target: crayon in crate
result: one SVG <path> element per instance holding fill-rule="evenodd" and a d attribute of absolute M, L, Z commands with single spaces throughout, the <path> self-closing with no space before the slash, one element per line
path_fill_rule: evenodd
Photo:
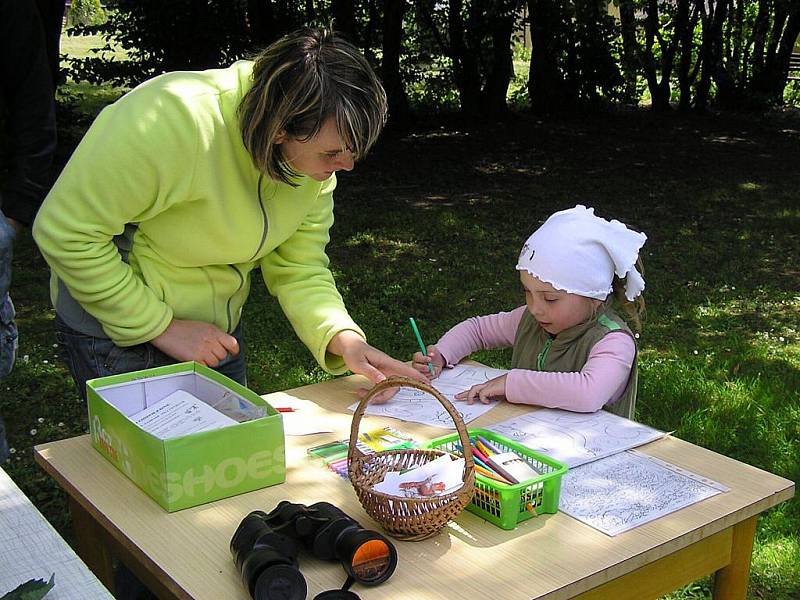
<path fill-rule="evenodd" d="M 360 433 L 356 445 L 359 450 L 365 454 L 402 448 L 410 448 L 417 445 L 415 440 L 406 434 L 390 427 L 385 427 Z M 319 459 L 332 471 L 344 479 L 348 479 L 348 451 L 349 441 L 345 439 L 331 442 L 310 448 L 306 451 L 310 457 Z"/>
<path fill-rule="evenodd" d="M 483 429 L 468 429 L 471 448 L 476 467 L 475 494 L 466 509 L 505 529 L 513 529 L 519 522 L 540 514 L 557 512 L 560 490 L 561 478 L 567 470 L 566 465 L 491 431 Z M 457 435 L 452 434 L 431 440 L 426 447 L 441 449 L 463 457 L 463 452 Z"/>

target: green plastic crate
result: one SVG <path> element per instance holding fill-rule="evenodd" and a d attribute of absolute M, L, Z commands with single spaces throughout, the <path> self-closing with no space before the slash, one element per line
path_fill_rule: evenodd
<path fill-rule="evenodd" d="M 515 452 L 541 475 L 536 478 L 511 485 L 495 481 L 476 472 L 475 481 L 475 494 L 467 509 L 499 527 L 509 530 L 514 529 L 518 523 L 537 515 L 545 513 L 553 514 L 557 512 L 559 502 L 561 478 L 567 471 L 566 465 L 547 456 L 543 455 L 494 432 L 484 429 L 467 429 L 472 440 L 479 435 L 503 452 Z M 425 447 L 443 450 L 461 456 L 459 435 L 454 433 L 431 440 Z"/>

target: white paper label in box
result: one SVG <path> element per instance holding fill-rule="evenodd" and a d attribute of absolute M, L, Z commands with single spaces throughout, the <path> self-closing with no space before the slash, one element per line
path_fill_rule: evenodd
<path fill-rule="evenodd" d="M 160 439 L 168 439 L 198 432 L 216 429 L 237 423 L 237 422 L 203 402 L 190 393 L 183 390 L 177 390 L 163 399 L 149 406 L 142 411 L 132 416 L 131 420 L 144 430 Z"/>

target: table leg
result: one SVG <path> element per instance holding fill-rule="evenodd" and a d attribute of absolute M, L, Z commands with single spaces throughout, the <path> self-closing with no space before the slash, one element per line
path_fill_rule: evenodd
<path fill-rule="evenodd" d="M 739 523 L 733 527 L 733 536 L 731 548 L 731 559 L 729 564 L 716 572 L 715 576 L 713 596 L 713 600 L 745 600 L 750 570 L 752 552 L 757 520 L 757 515 Z"/>
<path fill-rule="evenodd" d="M 122 561 L 155 596 L 163 600 L 172 600 L 189 598 L 177 588 L 169 586 L 169 582 L 164 581 L 147 566 L 133 553 L 130 544 L 118 542 L 106 531 L 80 503 L 70 497 L 69 502 L 70 511 L 77 540 L 77 553 L 84 562 L 106 588 L 113 593 L 114 589 L 114 577 L 113 558 Z"/>
<path fill-rule="evenodd" d="M 112 556 L 106 543 L 104 532 L 100 526 L 82 506 L 70 496 L 69 501 L 69 507 L 77 542 L 77 553 L 84 562 L 106 588 L 113 592 L 114 588 L 114 582 Z"/>

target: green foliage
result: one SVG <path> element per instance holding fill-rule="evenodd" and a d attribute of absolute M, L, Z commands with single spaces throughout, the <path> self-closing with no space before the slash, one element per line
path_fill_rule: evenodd
<path fill-rule="evenodd" d="M 3 596 L 0 600 L 42 600 L 54 586 L 54 573 L 47 582 L 41 579 L 30 580 L 20 585 Z"/>
<path fill-rule="evenodd" d="M 434 56 L 428 65 L 415 65 L 404 62 L 406 77 L 406 93 L 412 107 L 423 112 L 435 112 L 441 110 L 453 112 L 459 108 L 459 96 L 451 78 L 451 61 L 448 57 Z"/>
<path fill-rule="evenodd" d="M 531 49 L 520 42 L 517 41 L 513 43 L 512 55 L 515 62 L 523 62 L 528 63 L 531 58 Z"/>
<path fill-rule="evenodd" d="M 163 72 L 173 70 L 210 68 L 232 63 L 254 49 L 257 42 L 253 37 L 243 1 L 211 0 L 200 2 L 192 0 L 173 0 L 169 2 L 158 0 L 118 0 L 117 5 L 105 24 L 78 28 L 75 33 L 82 35 L 101 34 L 107 43 L 104 51 L 111 51 L 113 42 L 127 53 L 127 60 L 121 61 L 103 54 L 71 61 L 69 71 L 73 79 L 89 81 L 93 83 L 108 82 L 120 85 L 132 85 Z M 281 31 L 262 31 L 258 41 L 274 39 Z"/>
<path fill-rule="evenodd" d="M 800 19 L 800 8 L 755 0 L 736 0 L 729 3 L 720 44 L 712 41 L 711 16 L 690 0 L 661 1 L 617 0 L 613 4 L 632 8 L 635 48 L 623 48 L 621 22 L 595 0 L 540 0 L 523 3 L 516 0 L 462 0 L 457 20 L 449 2 L 420 1 L 406 4 L 400 53 L 400 77 L 412 108 L 425 112 L 450 111 L 485 105 L 494 75 L 505 73 L 505 61 L 497 58 L 499 50 L 511 50 L 514 63 L 534 64 L 534 78 L 523 91 L 519 68 L 506 93 L 511 107 L 568 110 L 589 105 L 635 103 L 650 96 L 702 110 L 711 102 L 725 108 L 761 110 L 782 103 L 797 103 L 796 85 L 783 90 L 784 80 L 770 48 L 778 48 L 786 19 Z M 164 71 L 218 67 L 251 55 L 281 35 L 300 26 L 331 23 L 334 5 L 328 2 L 249 2 L 245 0 L 117 0 L 106 21 L 100 18 L 75 19 L 70 35 L 103 35 L 104 45 L 88 56 L 69 58 L 67 71 L 73 80 L 131 86 Z M 347 33 L 380 70 L 383 51 L 382 3 L 354 2 L 354 30 Z M 544 52 L 532 58 L 530 49 L 519 43 L 523 28 L 533 23 L 546 47 Z M 658 10 L 651 62 L 646 58 L 647 15 Z M 679 43 L 680 7 L 688 7 L 691 22 L 686 31 L 690 42 L 685 50 Z M 500 22 L 515 22 L 505 48 L 496 47 Z M 669 88 L 663 95 L 648 89 L 647 73 L 657 80 L 665 78 Z M 100 7 L 99 0 L 75 0 L 70 11 L 90 12 L 89 7 Z M 539 6 L 523 23 L 522 7 Z M 687 81 L 681 99 L 679 76 Z M 684 76 L 679 66 L 684 57 L 688 67 Z M 708 56 L 700 52 L 705 45 L 714 49 Z M 704 89 L 711 89 L 708 101 L 703 99 Z M 620 66 L 624 64 L 627 80 L 623 80 Z M 764 41 L 760 57 L 758 40 Z M 460 31 L 449 30 L 459 22 Z M 758 6 L 766 7 L 759 17 Z"/>
<path fill-rule="evenodd" d="M 530 93 L 532 106 L 537 112 L 560 112 L 598 103 L 601 97 L 617 101 L 621 96 L 623 80 L 616 59 L 619 30 L 618 23 L 595 0 L 561 0 L 555 3 L 539 0 L 539 17 L 533 22 L 534 28 L 532 34 L 534 48 L 531 69 Z M 536 52 L 537 45 L 542 47 L 542 51 Z"/>
<path fill-rule="evenodd" d="M 792 106 L 800 108 L 800 81 L 795 80 L 789 82 L 784 91 L 784 103 L 788 106 Z"/>
<path fill-rule="evenodd" d="M 72 0 L 70 6 L 67 16 L 68 24 L 72 26 L 82 26 L 99 25 L 105 22 L 107 18 L 106 12 L 102 6 L 99 0 Z"/>

